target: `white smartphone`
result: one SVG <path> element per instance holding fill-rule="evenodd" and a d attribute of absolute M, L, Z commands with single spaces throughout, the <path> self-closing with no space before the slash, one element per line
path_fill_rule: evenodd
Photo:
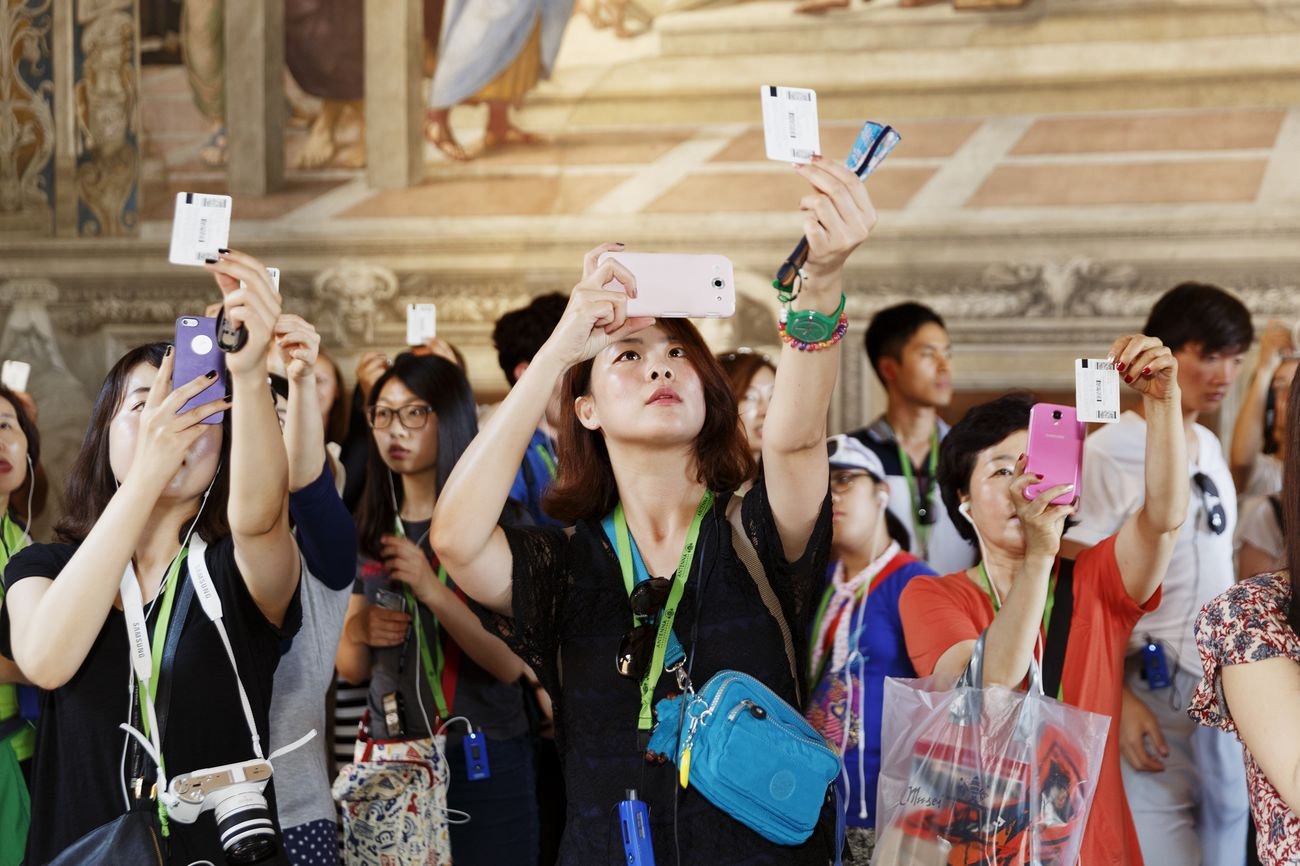
<path fill-rule="evenodd" d="M 712 254 L 699 255 L 619 252 L 608 252 L 601 255 L 599 264 L 614 258 L 636 277 L 637 297 L 629 300 L 627 310 L 629 316 L 645 316 L 669 318 L 725 318 L 735 315 L 735 283 L 732 263 L 724 256 Z M 616 279 L 610 284 L 624 288 Z"/>
<path fill-rule="evenodd" d="M 0 371 L 0 383 L 12 391 L 19 392 L 26 392 L 32 365 L 26 362 L 13 360 L 5 360 Z"/>

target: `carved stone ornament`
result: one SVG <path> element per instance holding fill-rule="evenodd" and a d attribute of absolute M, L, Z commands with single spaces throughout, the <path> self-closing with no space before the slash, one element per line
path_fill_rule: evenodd
<path fill-rule="evenodd" d="M 368 345 L 374 342 L 376 323 L 397 315 L 390 307 L 398 291 L 398 278 L 392 270 L 377 264 L 346 258 L 335 266 L 319 273 L 312 283 L 317 310 L 316 327 L 335 345 L 346 347 L 359 343 Z"/>

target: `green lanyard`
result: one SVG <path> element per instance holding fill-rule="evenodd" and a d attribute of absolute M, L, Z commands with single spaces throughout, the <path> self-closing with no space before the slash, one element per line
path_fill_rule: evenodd
<path fill-rule="evenodd" d="M 1057 571 L 1055 567 L 1050 577 L 1049 588 L 1044 607 L 1042 626 L 1044 643 L 1046 640 L 1054 607 L 1057 578 Z M 992 589 L 991 581 L 983 561 L 978 564 L 978 571 L 982 581 L 984 590 L 990 601 L 996 615 L 1000 610 L 1001 605 Z M 1063 682 L 1057 693 L 1057 700 L 1063 700 Z"/>
<path fill-rule="evenodd" d="M 6 513 L 0 519 L 0 543 L 3 547 L 3 557 L 0 561 L 0 575 L 7 564 L 9 559 L 27 545 L 26 535 L 18 523 Z M 4 599 L 4 591 L 3 582 L 0 580 L 0 600 Z"/>
<path fill-rule="evenodd" d="M 713 506 L 714 492 L 706 490 L 697 509 L 689 529 L 667 601 L 659 622 L 651 664 L 640 684 L 641 702 L 638 730 L 649 732 L 653 726 L 652 703 L 653 693 L 664 666 L 664 659 L 676 612 L 689 577 L 703 518 Z M 630 547 L 630 537 L 621 501 L 614 509 L 616 550 L 626 589 L 630 597 L 635 585 Z"/>
<path fill-rule="evenodd" d="M 557 476 L 557 469 L 556 462 L 549 449 L 545 445 L 539 444 L 534 447 L 535 453 L 539 456 L 546 468 L 551 479 L 554 480 Z"/>
<path fill-rule="evenodd" d="M 449 707 L 441 682 L 445 664 L 440 632 L 436 617 L 433 618 L 433 639 L 429 639 L 424 629 L 420 607 L 411 588 L 404 585 L 404 594 L 414 620 L 414 627 L 417 629 L 423 670 L 430 690 L 433 696 L 439 718 L 445 721 L 449 718 Z M 440 564 L 437 570 L 437 577 L 445 587 L 448 582 L 448 573 Z M 396 533 L 406 539 L 406 533 L 399 518 L 395 522 Z"/>
<path fill-rule="evenodd" d="M 910 456 L 904 450 L 896 435 L 895 441 L 902 470 L 909 487 L 914 514 L 913 527 L 919 542 L 919 550 L 923 557 L 928 553 L 928 543 L 930 526 L 922 522 L 921 515 L 923 511 L 927 514 L 931 513 L 934 506 L 934 480 L 937 473 L 938 457 L 940 445 L 938 425 L 932 430 L 931 446 L 927 460 L 927 476 L 930 480 L 930 489 L 927 496 L 928 501 L 923 503 Z"/>
<path fill-rule="evenodd" d="M 177 587 L 180 581 L 179 573 L 187 558 L 189 546 L 185 546 L 176 556 L 169 567 L 164 580 L 165 587 L 150 645 L 151 657 L 151 677 L 148 687 L 148 697 L 151 702 L 156 694 L 160 678 L 160 669 Z M 142 728 L 146 736 L 150 736 L 149 716 L 146 709 L 144 689 L 140 688 L 138 695 L 141 712 Z M 179 627 L 184 628 L 184 622 Z"/>

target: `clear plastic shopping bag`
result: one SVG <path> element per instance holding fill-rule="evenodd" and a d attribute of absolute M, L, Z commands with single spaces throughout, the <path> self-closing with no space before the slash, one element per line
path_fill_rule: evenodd
<path fill-rule="evenodd" d="M 950 678 L 886 679 L 882 725 L 883 752 L 877 803 L 877 846 L 872 866 L 1075 866 L 1103 758 L 1110 719 L 1044 696 L 1039 666 L 1032 664 L 1028 691 L 981 685 L 984 639 L 981 635 L 967 670 L 954 686 Z"/>

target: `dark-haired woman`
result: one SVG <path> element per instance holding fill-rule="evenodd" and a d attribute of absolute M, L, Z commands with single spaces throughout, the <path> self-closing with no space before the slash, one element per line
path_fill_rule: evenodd
<path fill-rule="evenodd" d="M 1300 375 L 1292 381 L 1288 400 L 1283 490 L 1287 570 L 1259 575 L 1241 582 L 1204 607 L 1196 624 L 1197 644 L 1206 675 L 1193 696 L 1189 712 L 1200 724 L 1235 733 L 1245 746 L 1245 759 L 1259 860 L 1266 866 L 1297 866 L 1300 862 L 1300 741 L 1296 738 L 1295 719 L 1300 717 L 1300 592 L 1295 585 L 1300 571 L 1300 421 Z"/>
<path fill-rule="evenodd" d="M 719 355 L 719 360 L 730 383 L 737 402 L 741 422 L 753 457 L 757 462 L 762 454 L 762 434 L 776 379 L 776 367 L 767 355 L 748 349 L 740 349 Z"/>
<path fill-rule="evenodd" d="M 441 567 L 428 545 L 434 507 L 452 469 L 477 432 L 476 409 L 467 379 L 459 367 L 441 357 L 404 353 L 380 376 L 370 393 L 366 415 L 372 431 L 365 488 L 357 515 L 360 545 L 365 556 L 349 606 L 337 660 L 340 675 L 351 683 L 370 678 L 368 734 L 371 740 L 424 739 L 445 731 L 450 778 L 448 808 L 469 815 L 469 823 L 451 824 L 451 849 L 457 865 L 533 862 L 536 858 L 537 835 L 532 753 L 520 682 L 525 666 L 503 641 L 489 633 L 459 594 L 457 570 Z M 468 726 L 485 736 L 491 777 L 470 780 L 462 745 Z M 399 729 L 389 726 L 383 698 L 394 693 L 400 698 Z M 405 599 L 404 610 L 391 609 L 394 596 Z"/>
<path fill-rule="evenodd" d="M 673 862 L 674 846 L 686 864 L 826 864 L 832 846 L 826 822 L 800 847 L 777 846 L 714 806 L 691 787 L 678 793 L 676 768 L 645 760 L 651 703 L 643 707 L 639 685 L 650 681 L 655 701 L 667 693 L 674 678 L 633 658 L 616 665 L 622 639 L 634 622 L 627 583 L 654 573 L 684 584 L 672 632 L 697 686 L 723 668 L 748 672 L 792 704 L 805 677 L 792 670 L 780 627 L 734 549 L 724 510 L 733 493 L 755 471 L 729 382 L 695 327 L 683 319 L 627 319 L 626 305 L 636 280 L 617 263 L 606 262 L 575 286 L 562 321 L 462 460 L 442 495 L 435 517 L 434 547 L 470 595 L 499 615 L 494 624 L 542 680 L 555 702 L 558 745 L 564 758 L 568 811 L 561 863 L 607 863 L 621 858 L 612 811 L 632 787 L 649 804 L 651 831 L 659 863 Z M 793 634 L 804 634 L 829 554 L 830 518 L 824 422 L 839 360 L 838 341 L 784 348 L 763 438 L 764 475 L 744 498 L 742 520 Z M 796 308 L 829 316 L 842 310 L 842 266 L 876 219 L 862 184 L 849 171 L 819 161 L 798 170 L 813 188 L 802 202 L 811 251 Z M 577 529 L 499 528 L 496 521 L 517 465 L 560 377 L 563 397 L 557 477 L 546 510 Z M 625 522 L 629 542 L 615 547 Z M 616 278 L 628 291 L 606 288 Z M 799 648 L 796 670 L 807 660 Z M 833 824 L 832 808 L 821 816 Z"/>
<path fill-rule="evenodd" d="M 1146 422 L 1145 503 L 1115 534 L 1082 551 L 1069 567 L 1058 556 L 1065 525 L 1075 505 L 1051 505 L 1052 499 L 1075 492 L 1069 484 L 1049 488 L 1028 500 L 1026 488 L 1043 480 L 1024 471 L 1032 398 L 1014 393 L 974 408 L 947 434 L 941 447 L 938 476 L 945 505 L 963 536 L 980 547 L 981 560 L 975 567 L 938 578 L 914 578 L 903 593 L 900 606 L 908 651 L 918 675 L 960 674 L 969 663 L 977 638 L 985 634 L 984 682 L 1016 688 L 1025 679 L 1033 659 L 1042 657 L 1046 636 L 1062 626 L 1067 629 L 1063 662 L 1043 671 L 1049 692 L 1066 703 L 1116 719 L 1120 713 L 1127 641 L 1136 619 L 1160 603 L 1160 583 L 1187 510 L 1189 482 L 1175 357 L 1157 339 L 1139 336 L 1118 339 L 1109 352 L 1127 381 L 1142 397 Z M 1112 723 L 1080 854 L 1080 863 L 1141 866 L 1142 856 L 1122 785 L 1116 724 Z M 1055 612 L 1044 626 L 1046 608 Z"/>
<path fill-rule="evenodd" d="M 171 676 L 159 675 L 171 694 L 162 712 L 162 752 L 168 777 L 256 757 L 238 683 L 242 682 L 260 742 L 268 742 L 268 707 L 282 640 L 297 631 L 299 554 L 288 527 L 286 454 L 266 384 L 266 358 L 280 304 L 263 265 L 234 251 L 207 265 L 223 291 L 228 319 L 248 329 L 247 346 L 228 357 L 232 397 L 179 411 L 214 381 L 215 372 L 171 389 L 175 352 L 163 343 L 128 351 L 111 369 L 97 397 L 83 446 L 69 475 L 65 516 L 56 531 L 62 543 L 33 545 L 10 560 L 5 576 L 14 660 L 43 692 L 33 772 L 32 823 L 25 862 L 47 863 L 80 837 L 136 808 L 153 814 L 157 804 L 136 802 L 161 778 L 150 760 L 141 758 L 119 726 L 127 722 L 144 731 L 125 609 L 143 620 L 151 648 L 165 638 L 168 625 L 181 629 Z M 193 824 L 169 821 L 168 863 L 224 862 L 223 846 L 210 809 Z M 218 629 L 197 601 L 173 624 L 165 598 L 178 602 L 200 541 L 236 663 L 238 679 Z M 222 423 L 203 423 L 224 410 Z M 273 783 L 266 792 L 274 816 Z"/>
<path fill-rule="evenodd" d="M 27 403 L 8 388 L 0 385 L 0 573 L 14 555 L 31 543 L 29 527 L 44 509 L 47 485 L 40 464 L 40 443 L 38 431 L 26 408 Z M 7 866 L 21 862 L 28 820 L 28 795 L 25 777 L 30 774 L 35 738 L 33 726 L 20 712 L 20 686 L 30 686 L 30 682 L 9 658 L 0 657 L 0 751 L 0 814 L 0 865 Z M 5 597 L 0 586 L 0 604 Z"/>

